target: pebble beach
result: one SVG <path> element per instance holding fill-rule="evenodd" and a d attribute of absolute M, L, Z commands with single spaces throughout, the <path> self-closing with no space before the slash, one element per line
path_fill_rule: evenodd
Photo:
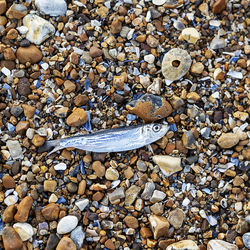
<path fill-rule="evenodd" d="M 250 88 L 249 1 L 245 0 L 36 0 L 0 0 L 0 249 L 13 250 L 45 249 L 68 250 L 108 249 L 131 250 L 149 249 L 156 250 L 250 250 L 250 127 L 249 123 L 250 101 Z M 140 148 L 122 152 L 98 153 L 72 148 L 65 148 L 50 155 L 39 150 L 47 141 L 93 133 L 103 130 L 151 123 L 169 125 L 168 131 L 160 140 Z"/>

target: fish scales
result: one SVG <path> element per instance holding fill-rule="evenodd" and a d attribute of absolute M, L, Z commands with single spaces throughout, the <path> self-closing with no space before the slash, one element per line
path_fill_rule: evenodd
<path fill-rule="evenodd" d="M 123 127 L 111 129 L 103 130 L 91 134 L 81 135 L 75 136 L 61 139 L 48 141 L 40 148 L 39 147 L 39 152 L 43 152 L 48 151 L 53 147 L 55 147 L 48 155 L 65 148 L 70 147 L 74 148 L 88 151 L 93 152 L 103 153 L 108 152 L 121 152 L 136 149 L 152 143 L 158 140 L 166 134 L 169 128 L 167 125 L 157 124 L 151 124 L 141 125 L 135 126 Z"/>

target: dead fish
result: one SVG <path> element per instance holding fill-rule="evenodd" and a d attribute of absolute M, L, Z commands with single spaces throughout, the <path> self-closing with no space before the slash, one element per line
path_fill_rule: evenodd
<path fill-rule="evenodd" d="M 48 155 L 65 148 L 70 147 L 87 151 L 92 152 L 104 153 L 107 152 L 121 152 L 136 149 L 150 144 L 158 140 L 166 134 L 170 126 L 161 124 L 156 124 L 152 123 L 152 124 L 141 125 L 124 127 L 103 130 L 90 134 L 76 136 L 60 139 L 46 141 L 44 145 L 38 149 L 39 153 L 48 151 L 54 148 Z"/>

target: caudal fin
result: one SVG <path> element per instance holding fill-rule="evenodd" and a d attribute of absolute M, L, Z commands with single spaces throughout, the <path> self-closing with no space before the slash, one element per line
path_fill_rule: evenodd
<path fill-rule="evenodd" d="M 58 140 L 53 140 L 47 141 L 43 144 L 44 145 L 38 148 L 38 153 L 48 152 L 49 151 L 53 148 L 55 148 L 59 147 L 60 143 L 60 139 L 56 139 Z M 51 152 L 50 153 L 51 155 Z"/>

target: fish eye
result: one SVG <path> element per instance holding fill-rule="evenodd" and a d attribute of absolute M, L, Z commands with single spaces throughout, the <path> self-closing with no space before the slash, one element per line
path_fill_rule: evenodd
<path fill-rule="evenodd" d="M 153 131 L 155 132 L 159 132 L 161 128 L 161 126 L 157 124 L 153 126 Z"/>

